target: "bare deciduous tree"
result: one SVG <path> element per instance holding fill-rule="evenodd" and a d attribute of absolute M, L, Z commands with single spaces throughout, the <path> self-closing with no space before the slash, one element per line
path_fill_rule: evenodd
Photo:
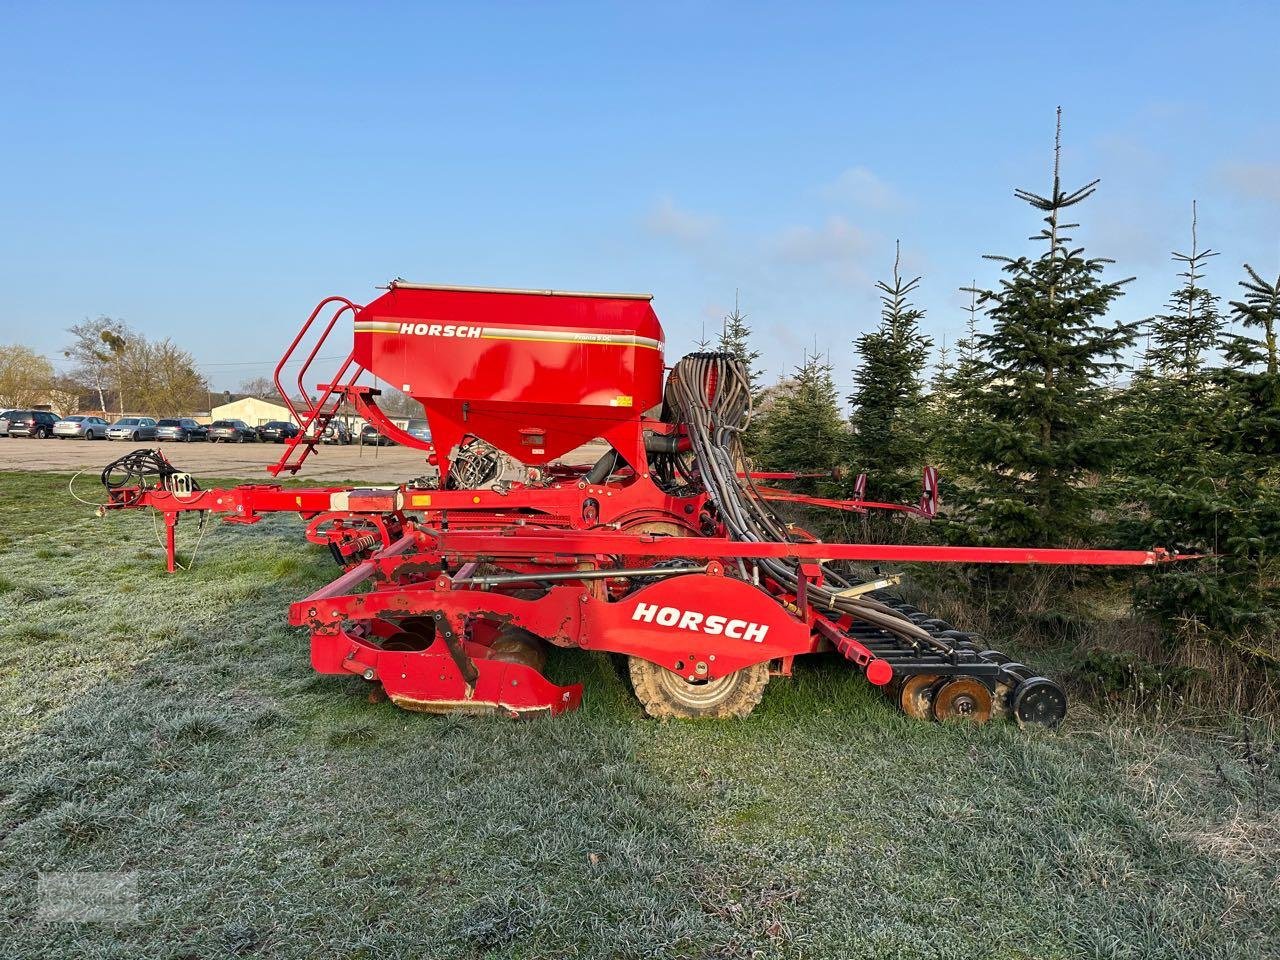
<path fill-rule="evenodd" d="M 197 368 L 193 356 L 167 339 L 152 343 L 139 336 L 128 342 L 121 359 L 123 380 L 130 385 L 134 406 L 139 410 L 162 416 L 172 414 L 195 412 L 207 404 L 208 384 Z"/>
<path fill-rule="evenodd" d="M 244 394 L 256 397 L 274 399 L 278 398 L 278 391 L 272 378 L 265 376 L 259 376 L 243 380 L 238 387 L 238 392 Z"/>
<path fill-rule="evenodd" d="M 54 375 L 53 365 L 50 361 L 30 348 L 18 345 L 0 347 L 0 406 L 7 408 L 29 407 L 35 404 L 46 402 L 47 394 Z"/>
<path fill-rule="evenodd" d="M 75 364 L 70 376 L 98 395 L 100 409 L 106 410 L 106 392 L 114 385 L 119 392 L 118 400 L 121 413 L 124 405 L 120 361 L 127 343 L 134 335 L 123 321 L 101 316 L 94 320 L 85 320 L 67 329 L 72 339 L 70 345 L 62 353 Z"/>

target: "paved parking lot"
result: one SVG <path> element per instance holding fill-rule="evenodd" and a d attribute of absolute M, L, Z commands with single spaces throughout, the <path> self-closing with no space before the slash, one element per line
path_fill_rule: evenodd
<path fill-rule="evenodd" d="M 229 444 L 157 442 L 130 443 L 113 441 L 41 440 L 19 437 L 0 437 L 0 471 L 17 470 L 72 472 L 83 469 L 95 471 L 116 458 L 140 446 L 159 447 L 176 466 L 198 478 L 211 477 L 272 481 L 265 468 L 278 460 L 285 448 L 283 444 L 263 443 Z M 347 481 L 386 483 L 407 481 L 429 470 L 423 452 L 402 447 L 323 446 L 310 456 L 297 478 L 324 482 Z M 564 458 L 569 462 L 593 462 L 606 448 L 593 443 Z"/>
<path fill-rule="evenodd" d="M 0 437 L 0 470 L 40 470 L 71 472 L 83 469 L 96 470 L 112 460 L 139 446 L 159 447 L 175 465 L 195 476 L 272 481 L 265 468 L 278 460 L 285 448 L 283 444 L 263 443 L 234 444 L 129 442 L 14 438 Z M 351 446 L 321 446 L 309 458 L 299 476 L 318 481 L 352 480 L 381 483 L 405 481 L 427 471 L 423 452 L 402 447 Z"/>

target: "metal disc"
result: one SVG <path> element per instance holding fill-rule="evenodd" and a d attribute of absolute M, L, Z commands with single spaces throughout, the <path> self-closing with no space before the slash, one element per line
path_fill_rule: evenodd
<path fill-rule="evenodd" d="M 926 720 L 932 717 L 931 711 L 935 685 L 939 678 L 935 675 L 922 674 L 907 677 L 903 681 L 899 697 L 899 706 L 909 716 L 919 720 Z"/>
<path fill-rule="evenodd" d="M 1067 706 L 1067 699 L 1064 691 L 1055 682 L 1043 677 L 1032 677 L 1019 684 L 1015 691 L 1012 702 L 1012 711 L 1019 725 L 1023 727 L 1034 724 L 1055 728 L 1065 717 Z"/>
<path fill-rule="evenodd" d="M 955 677 L 941 684 L 933 698 L 932 710 L 934 718 L 942 722 L 953 721 L 967 721 L 977 723 L 985 723 L 990 719 L 992 711 L 992 699 L 990 691 L 982 682 L 969 677 Z"/>

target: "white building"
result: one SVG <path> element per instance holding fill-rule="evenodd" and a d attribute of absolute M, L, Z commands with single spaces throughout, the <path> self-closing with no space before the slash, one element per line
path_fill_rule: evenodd
<path fill-rule="evenodd" d="M 252 396 L 230 401 L 213 407 L 210 412 L 211 421 L 226 420 L 240 420 L 251 426 L 259 426 L 271 421 L 298 422 L 286 407 L 278 403 Z"/>

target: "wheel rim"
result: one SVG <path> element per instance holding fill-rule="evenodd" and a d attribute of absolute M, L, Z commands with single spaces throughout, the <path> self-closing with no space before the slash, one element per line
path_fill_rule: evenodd
<path fill-rule="evenodd" d="M 663 693 L 673 700 L 689 708 L 700 709 L 714 707 L 732 695 L 741 681 L 741 676 L 736 672 L 720 678 L 698 682 L 690 682 L 684 677 L 672 671 L 664 669 L 657 674 L 657 684 Z"/>
<path fill-rule="evenodd" d="M 1043 677 L 1032 677 L 1020 684 L 1015 691 L 1012 704 L 1013 713 L 1020 728 L 1035 725 L 1056 728 L 1065 717 L 1067 706 L 1066 694 L 1057 684 Z"/>

